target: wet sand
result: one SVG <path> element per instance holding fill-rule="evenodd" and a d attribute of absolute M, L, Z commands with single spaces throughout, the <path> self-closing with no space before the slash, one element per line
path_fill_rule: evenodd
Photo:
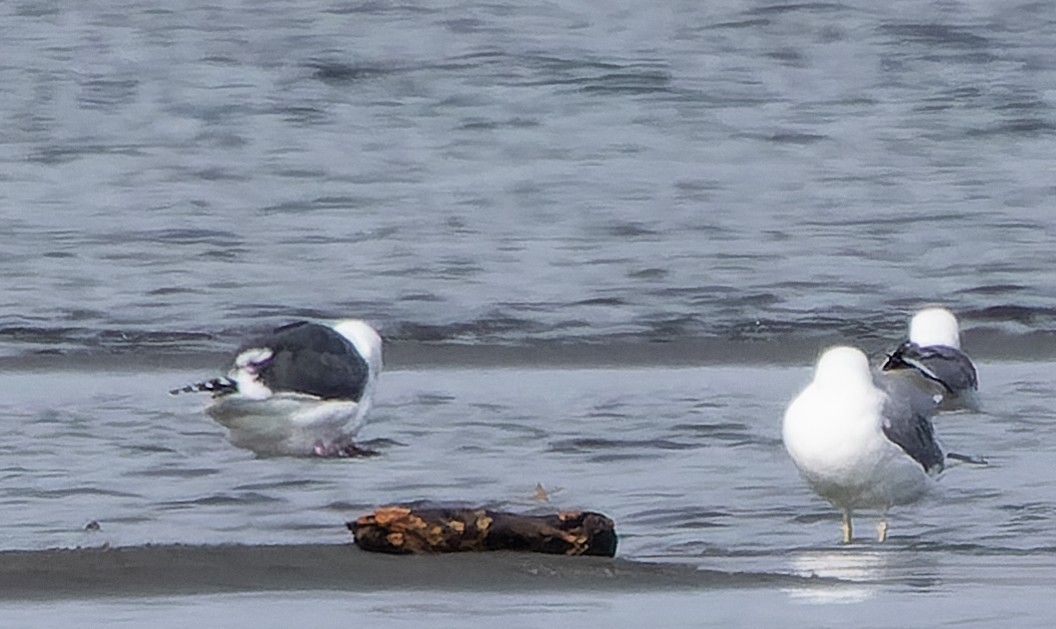
<path fill-rule="evenodd" d="M 571 557 L 506 552 L 419 556 L 395 556 L 364 552 L 351 545 L 314 544 L 257 546 L 241 545 L 196 546 L 190 545 L 153 545 L 118 548 L 90 548 L 0 552 L 0 599 L 41 599 L 209 594 L 243 592 L 319 590 L 361 592 L 385 590 L 485 592 L 548 591 L 620 591 L 637 592 L 662 590 L 767 587 L 819 584 L 836 580 L 777 574 L 702 570 L 691 566 L 588 557 Z"/>

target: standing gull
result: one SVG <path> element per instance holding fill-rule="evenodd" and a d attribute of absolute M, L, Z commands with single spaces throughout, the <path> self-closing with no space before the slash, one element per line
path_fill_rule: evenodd
<path fill-rule="evenodd" d="M 813 490 L 843 513 L 842 530 L 844 544 L 853 540 L 852 517 L 855 509 L 881 510 L 877 531 L 878 541 L 885 541 L 887 533 L 886 513 L 890 507 L 914 502 L 924 496 L 943 467 L 944 454 L 935 439 L 930 418 L 934 411 L 934 401 L 911 381 L 912 375 L 902 374 L 883 375 L 875 379 L 865 354 L 856 348 L 841 346 L 825 350 L 817 363 L 813 380 L 788 406 L 783 421 L 783 440 L 787 450 L 801 474 Z"/>
<path fill-rule="evenodd" d="M 976 369 L 970 358 L 960 348 L 959 326 L 956 317 L 946 308 L 934 307 L 919 311 L 910 322 L 909 339 L 900 345 L 888 358 L 882 367 L 883 371 L 894 371 L 907 369 L 916 370 L 925 378 L 942 387 L 939 410 L 978 410 L 978 381 Z"/>
<path fill-rule="evenodd" d="M 263 455 L 292 455 L 349 456 L 366 453 L 351 440 L 363 424 L 371 403 L 377 378 L 382 368 L 382 339 L 371 326 L 360 320 L 341 320 L 330 326 L 301 321 L 280 327 L 265 336 L 250 340 L 239 349 L 226 376 L 186 386 L 169 393 L 208 392 L 214 396 L 206 412 L 228 430 L 228 438 L 235 445 Z"/>

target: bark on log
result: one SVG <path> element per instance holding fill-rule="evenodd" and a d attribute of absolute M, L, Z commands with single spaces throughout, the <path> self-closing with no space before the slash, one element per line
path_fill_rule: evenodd
<path fill-rule="evenodd" d="M 347 524 L 358 547 L 367 551 L 397 554 L 412 554 L 504 550 L 512 550 L 571 555 L 615 556 L 617 543 L 613 520 L 599 513 L 571 511 L 542 516 L 534 516 L 471 508 L 423 508 L 395 505 L 380 508 Z"/>

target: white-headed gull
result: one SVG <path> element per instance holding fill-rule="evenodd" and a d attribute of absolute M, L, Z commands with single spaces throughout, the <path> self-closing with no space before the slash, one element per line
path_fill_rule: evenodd
<path fill-rule="evenodd" d="M 187 392 L 209 392 L 214 396 L 206 412 L 228 430 L 228 438 L 235 445 L 263 455 L 294 455 L 347 456 L 365 453 L 351 440 L 364 423 L 382 367 L 382 339 L 370 325 L 360 320 L 342 320 L 330 325 L 302 321 L 282 326 L 267 335 L 248 341 L 238 350 L 227 375 L 173 390 L 173 394 Z"/>
<path fill-rule="evenodd" d="M 792 460 L 812 489 L 842 512 L 843 542 L 852 540 L 852 517 L 855 510 L 878 510 L 882 514 L 877 529 L 878 540 L 885 541 L 887 532 L 886 512 L 890 507 L 911 503 L 923 497 L 943 468 L 944 454 L 935 438 L 930 418 L 935 410 L 935 402 L 913 381 L 915 374 L 874 374 L 864 353 L 857 348 L 838 346 L 826 350 L 818 361 L 812 382 L 788 405 L 783 422 L 783 441 Z"/>
<path fill-rule="evenodd" d="M 881 368 L 885 371 L 894 371 L 904 369 L 913 369 L 929 380 L 941 386 L 942 399 L 938 410 L 979 410 L 977 370 L 971 360 L 960 348 L 960 338 L 958 320 L 949 310 L 937 306 L 918 311 L 910 321 L 909 339 L 900 345 L 887 359 Z"/>

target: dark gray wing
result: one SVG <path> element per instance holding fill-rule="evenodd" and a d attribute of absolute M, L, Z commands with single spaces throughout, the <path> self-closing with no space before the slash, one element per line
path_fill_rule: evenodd
<path fill-rule="evenodd" d="M 255 348 L 266 348 L 272 351 L 271 356 L 256 367 L 259 380 L 272 391 L 300 392 L 326 399 L 341 399 L 357 401 L 361 398 L 369 376 L 369 366 L 349 340 L 328 326 L 307 322 L 298 322 L 275 329 L 270 336 L 257 339 L 245 344 L 239 352 Z"/>
<path fill-rule="evenodd" d="M 949 346 L 928 346 L 922 347 L 912 342 L 908 341 L 898 347 L 888 358 L 881 369 L 885 371 L 910 368 L 918 371 L 925 377 L 942 385 L 948 392 L 953 394 L 967 390 L 977 390 L 978 386 L 977 372 L 970 358 L 960 350 Z"/>
<path fill-rule="evenodd" d="M 896 371 L 881 373 L 878 378 L 878 384 L 888 395 L 884 406 L 882 430 L 886 437 L 921 465 L 928 474 L 941 472 L 944 466 L 945 456 L 935 437 L 931 419 L 936 409 L 936 402 L 916 385 L 910 377 L 906 377 Z"/>

